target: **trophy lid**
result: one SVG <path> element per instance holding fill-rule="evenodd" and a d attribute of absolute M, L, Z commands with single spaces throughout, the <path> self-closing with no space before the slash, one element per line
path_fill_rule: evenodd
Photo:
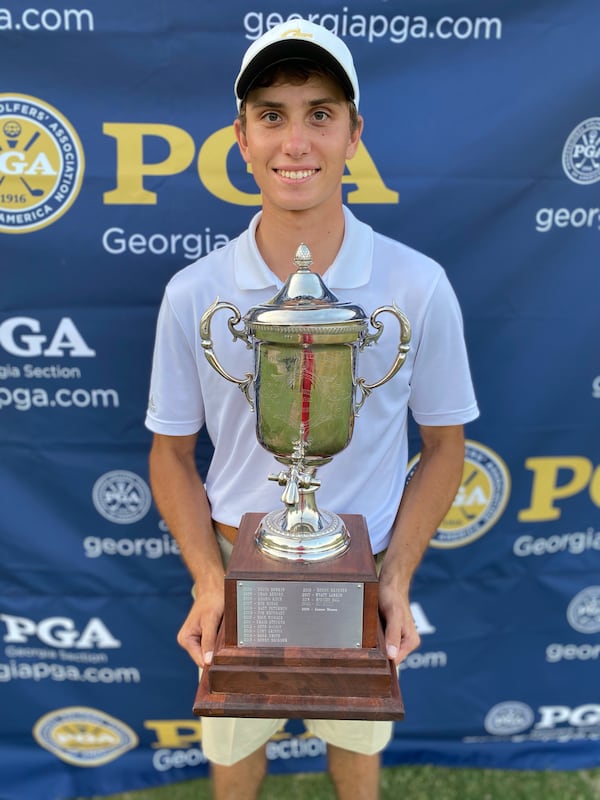
<path fill-rule="evenodd" d="M 342 302 L 327 288 L 319 275 L 311 271 L 312 257 L 308 246 L 302 242 L 296 251 L 294 262 L 298 268 L 296 272 L 289 276 L 281 290 L 268 303 L 252 307 L 244 317 L 249 332 L 258 338 L 269 340 L 294 339 L 309 336 L 313 342 L 324 341 L 347 342 L 359 339 L 366 329 L 367 321 L 364 310 L 358 305 Z"/>

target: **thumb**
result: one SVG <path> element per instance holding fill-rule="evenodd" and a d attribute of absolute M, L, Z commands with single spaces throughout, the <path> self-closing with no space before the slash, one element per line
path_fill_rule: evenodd
<path fill-rule="evenodd" d="M 215 616 L 205 623 L 203 630 L 201 646 L 202 658 L 204 666 L 209 666 L 213 660 L 216 641 L 219 624 L 221 620 L 220 616 Z"/>
<path fill-rule="evenodd" d="M 387 623 L 385 629 L 385 644 L 386 654 L 388 658 L 396 663 L 399 656 L 402 637 L 402 627 L 397 618 Z"/>

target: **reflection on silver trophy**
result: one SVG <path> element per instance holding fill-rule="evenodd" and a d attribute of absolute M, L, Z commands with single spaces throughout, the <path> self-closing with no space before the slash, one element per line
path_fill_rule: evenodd
<path fill-rule="evenodd" d="M 235 305 L 215 300 L 202 317 L 200 327 L 202 346 L 210 364 L 221 376 L 239 386 L 256 414 L 257 441 L 288 469 L 267 477 L 283 486 L 283 508 L 266 514 L 255 537 L 260 551 L 275 558 L 294 561 L 320 561 L 341 555 L 349 547 L 349 535 L 343 522 L 337 514 L 317 508 L 315 494 L 321 482 L 315 477 L 317 468 L 331 461 L 351 440 L 355 417 L 371 392 L 391 379 L 403 365 L 409 349 L 410 326 L 407 318 L 395 304 L 377 308 L 369 317 L 374 333 L 368 333 L 369 320 L 360 306 L 339 302 L 316 273 L 311 271 L 312 257 L 307 246 L 301 243 L 294 258 L 297 271 L 289 277 L 282 289 L 267 303 L 251 308 L 243 318 Z M 228 326 L 235 340 L 242 339 L 254 353 L 255 372 L 239 379 L 232 376 L 223 368 L 213 350 L 210 327 L 213 315 L 222 308 L 231 310 Z M 399 323 L 400 331 L 398 352 L 388 372 L 379 380 L 371 384 L 356 376 L 357 353 L 378 341 L 383 331 L 383 324 L 376 318 L 384 312 L 392 313 Z M 234 327 L 242 321 L 244 329 Z"/>

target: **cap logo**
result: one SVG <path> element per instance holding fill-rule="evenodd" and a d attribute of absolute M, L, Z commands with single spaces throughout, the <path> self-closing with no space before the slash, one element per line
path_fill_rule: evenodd
<path fill-rule="evenodd" d="M 295 28 L 292 28 L 282 32 L 280 38 L 313 38 L 313 33 L 305 33 L 298 27 Z"/>

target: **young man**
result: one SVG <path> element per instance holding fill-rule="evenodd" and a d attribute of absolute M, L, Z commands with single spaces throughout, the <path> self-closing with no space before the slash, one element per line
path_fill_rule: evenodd
<path fill-rule="evenodd" d="M 407 247 L 375 233 L 343 207 L 341 185 L 345 162 L 356 154 L 364 123 L 358 114 L 359 88 L 351 54 L 343 42 L 325 29 L 300 19 L 277 26 L 253 43 L 245 55 L 235 86 L 239 115 L 234 127 L 240 151 L 262 193 L 262 209 L 239 238 L 179 272 L 167 286 L 159 317 L 147 425 L 155 433 L 150 459 L 151 482 L 156 503 L 177 541 L 194 582 L 195 601 L 177 639 L 201 668 L 211 663 L 217 629 L 223 613 L 223 555 L 230 551 L 241 516 L 247 511 L 279 509 L 279 488 L 267 480 L 275 459 L 256 441 L 255 420 L 239 388 L 223 380 L 208 364 L 200 344 L 199 319 L 216 297 L 232 302 L 243 312 L 270 299 L 295 269 L 292 259 L 300 242 L 308 244 L 313 257 L 313 268 L 341 301 L 358 302 L 368 311 L 395 301 L 412 323 L 412 343 L 406 363 L 393 379 L 370 396 L 357 419 L 351 444 L 322 470 L 319 504 L 339 513 L 361 513 L 367 518 L 373 554 L 385 553 L 380 575 L 379 598 L 388 655 L 397 664 L 420 644 L 409 606 L 409 582 L 428 544 L 455 497 L 461 479 L 464 456 L 463 424 L 478 416 L 469 373 L 458 304 L 441 267 Z M 249 800 L 256 797 L 265 772 L 265 743 L 283 722 L 279 720 L 210 719 L 203 719 L 203 749 L 212 763 L 216 799 Z M 308 729 L 328 742 L 329 770 L 340 800 L 373 800 L 378 796 L 379 754 L 391 738 L 391 722 L 305 721 Z M 253 372 L 252 355 L 214 321 L 213 342 L 231 374 Z M 360 357 L 360 372 L 370 379 L 384 375 L 396 354 L 397 340 L 391 332 Z M 419 427 L 423 447 L 417 471 L 404 490 L 407 459 L 407 413 L 409 408 Z M 205 485 L 197 473 L 194 454 L 198 431 L 205 424 L 215 448 Z"/>

